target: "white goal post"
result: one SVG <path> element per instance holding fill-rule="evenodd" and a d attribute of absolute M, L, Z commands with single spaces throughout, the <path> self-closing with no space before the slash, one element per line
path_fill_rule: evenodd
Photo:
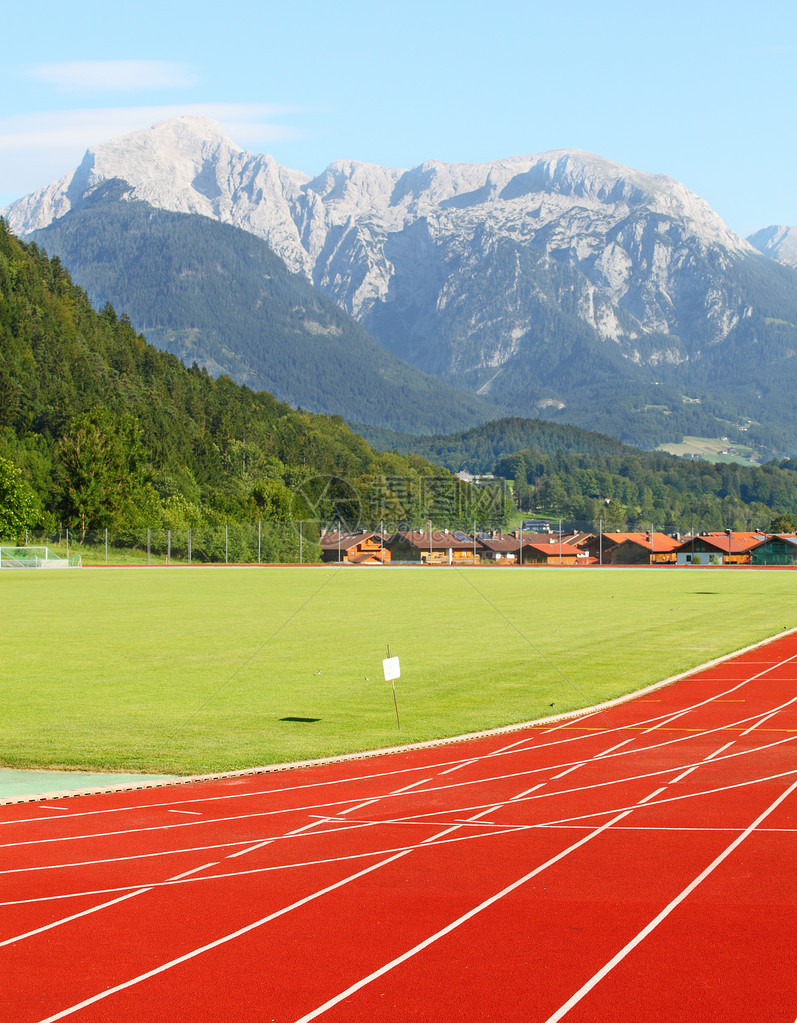
<path fill-rule="evenodd" d="M 45 546 L 34 547 L 0 546 L 0 569 L 17 568 L 59 568 L 82 567 L 82 561 L 80 555 L 64 558 L 57 555 Z"/>

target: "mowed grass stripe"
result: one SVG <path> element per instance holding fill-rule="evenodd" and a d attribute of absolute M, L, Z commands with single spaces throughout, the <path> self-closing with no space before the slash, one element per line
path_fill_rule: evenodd
<path fill-rule="evenodd" d="M 162 774 L 208 772 L 305 759 L 465 733 L 564 712 L 619 696 L 797 625 L 797 588 L 791 572 L 715 570 L 475 569 L 345 569 L 317 568 L 103 570 L 0 572 L 3 629 L 0 668 L 0 765 L 14 767 L 139 771 Z M 382 662 L 387 644 L 401 660 L 402 677 L 397 684 L 402 729 L 398 733 L 390 686 L 383 681 Z"/>

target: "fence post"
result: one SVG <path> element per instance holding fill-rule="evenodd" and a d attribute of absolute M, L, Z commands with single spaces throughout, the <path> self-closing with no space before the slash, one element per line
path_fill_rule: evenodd
<path fill-rule="evenodd" d="M 262 520 L 258 520 L 258 564 L 261 564 L 261 532 Z"/>
<path fill-rule="evenodd" d="M 108 530 L 106 526 L 105 533 L 105 561 L 106 567 L 108 564 Z"/>
<path fill-rule="evenodd" d="M 188 564 L 190 565 L 192 561 L 192 550 L 191 550 L 192 532 L 190 526 L 188 529 Z"/>
<path fill-rule="evenodd" d="M 171 564 L 171 531 L 170 528 L 167 532 L 167 564 Z"/>
<path fill-rule="evenodd" d="M 228 526 L 229 525 L 225 524 L 225 564 L 228 564 Z"/>
<path fill-rule="evenodd" d="M 303 524 L 302 520 L 299 521 L 300 531 L 300 552 L 299 550 L 300 556 L 300 565 L 304 564 L 303 563 L 303 533 L 302 528 Z"/>
<path fill-rule="evenodd" d="M 147 565 L 150 566 L 151 552 L 151 532 L 149 527 L 147 530 Z"/>
<path fill-rule="evenodd" d="M 66 533 L 66 551 L 67 561 L 69 558 L 69 530 L 67 526 Z"/>

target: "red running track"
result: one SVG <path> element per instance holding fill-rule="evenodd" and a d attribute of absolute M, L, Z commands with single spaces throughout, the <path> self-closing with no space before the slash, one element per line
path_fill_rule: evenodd
<path fill-rule="evenodd" d="M 757 1021 L 794 1023 L 797 1012 L 797 887 L 794 874 L 797 795 L 797 640 L 794 633 L 627 703 L 562 723 L 421 750 L 293 771 L 0 807 L 0 959 L 3 1021 L 311 1021 L 502 1021 L 592 1023 L 627 1021 Z"/>

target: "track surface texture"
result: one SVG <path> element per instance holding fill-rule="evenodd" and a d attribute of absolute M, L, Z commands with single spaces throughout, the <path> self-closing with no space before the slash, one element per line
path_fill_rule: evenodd
<path fill-rule="evenodd" d="M 0 807 L 0 959 L 3 1021 L 259 1021 L 502 1021 L 590 1023 L 641 1021 L 757 1021 L 794 1023 L 797 1013 L 797 887 L 794 870 L 797 803 L 797 635 L 788 635 L 632 701 L 557 724 L 414 751 L 310 768 L 122 793 L 80 796 Z"/>

